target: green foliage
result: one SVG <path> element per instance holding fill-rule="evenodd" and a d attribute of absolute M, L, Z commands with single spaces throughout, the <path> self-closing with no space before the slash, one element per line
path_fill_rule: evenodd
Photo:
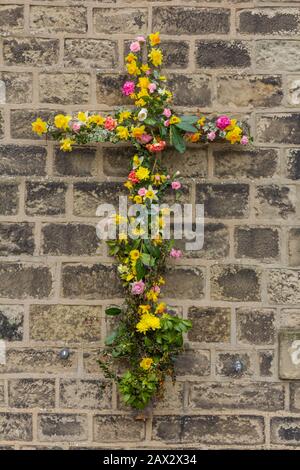
<path fill-rule="evenodd" d="M 123 400 L 126 404 L 131 406 L 137 409 L 143 409 L 149 402 L 157 390 L 159 383 L 159 379 L 157 375 L 154 371 L 149 372 L 140 370 L 136 372 L 127 371 L 119 381 L 119 389 L 122 395 Z"/>

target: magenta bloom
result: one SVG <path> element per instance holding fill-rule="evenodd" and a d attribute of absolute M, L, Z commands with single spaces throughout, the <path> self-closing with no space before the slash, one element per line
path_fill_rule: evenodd
<path fill-rule="evenodd" d="M 170 123 L 170 120 L 168 119 L 164 121 L 164 125 L 165 127 L 169 127 Z"/>
<path fill-rule="evenodd" d="M 216 122 L 216 126 L 220 129 L 223 130 L 228 126 L 229 126 L 231 122 L 229 117 L 225 115 L 223 115 L 219 117 Z"/>
<path fill-rule="evenodd" d="M 135 281 L 137 282 L 132 283 L 132 288 L 131 290 L 132 294 L 137 295 L 142 295 L 145 289 L 145 283 L 141 280 L 139 281 Z"/>
<path fill-rule="evenodd" d="M 181 250 L 177 250 L 173 248 L 172 248 L 170 252 L 170 256 L 173 258 L 177 259 L 181 257 L 182 255 L 182 254 Z"/>
<path fill-rule="evenodd" d="M 163 115 L 168 118 L 170 118 L 171 114 L 172 114 L 171 110 L 169 108 L 165 108 L 163 111 Z"/>
<path fill-rule="evenodd" d="M 132 42 L 130 46 L 130 51 L 134 53 L 139 52 L 141 48 L 139 42 L 137 41 L 133 42 Z"/>
<path fill-rule="evenodd" d="M 207 136 L 208 140 L 213 141 L 216 137 L 216 133 L 213 131 L 212 131 L 208 133 Z"/>
<path fill-rule="evenodd" d="M 173 181 L 171 184 L 172 189 L 177 190 L 181 188 L 181 183 L 178 181 Z"/>
<path fill-rule="evenodd" d="M 76 122 L 72 124 L 72 129 L 74 132 L 78 132 L 80 130 L 81 126 L 82 125 L 78 122 Z"/>
<path fill-rule="evenodd" d="M 247 136 L 245 135 L 243 135 L 240 142 L 242 145 L 247 145 L 249 142 L 249 140 Z"/>
<path fill-rule="evenodd" d="M 152 136 L 148 134 L 142 134 L 140 138 L 136 139 L 140 142 L 144 144 L 145 144 L 149 143 L 152 139 Z"/>
<path fill-rule="evenodd" d="M 131 81 L 126 81 L 123 86 L 122 89 L 122 93 L 126 96 L 130 95 L 130 94 L 134 93 L 135 89 L 135 83 Z"/>

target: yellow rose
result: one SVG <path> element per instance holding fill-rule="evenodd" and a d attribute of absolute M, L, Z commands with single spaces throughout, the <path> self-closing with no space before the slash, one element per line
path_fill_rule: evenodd
<path fill-rule="evenodd" d="M 159 67 L 162 63 L 163 58 L 163 54 L 161 50 L 159 49 L 151 49 L 150 53 L 149 54 L 149 58 L 152 63 L 155 67 Z"/>
<path fill-rule="evenodd" d="M 139 180 L 143 180 L 148 179 L 150 174 L 149 169 L 141 166 L 136 170 L 136 175 Z"/>
<path fill-rule="evenodd" d="M 61 129 L 66 130 L 68 127 L 70 119 L 71 121 L 71 116 L 67 115 L 59 114 L 55 116 L 54 121 L 55 126 L 59 129 Z"/>
<path fill-rule="evenodd" d="M 144 358 L 140 363 L 140 367 L 145 370 L 147 370 L 151 367 L 153 363 L 153 359 L 149 358 Z"/>
<path fill-rule="evenodd" d="M 141 126 L 139 127 L 133 127 L 131 130 L 132 136 L 135 138 L 139 138 L 144 134 L 145 130 L 145 126 Z"/>
<path fill-rule="evenodd" d="M 32 122 L 32 131 L 39 135 L 40 136 L 45 133 L 47 132 L 47 123 L 42 120 L 41 118 L 37 118 L 35 122 Z"/>
<path fill-rule="evenodd" d="M 60 149 L 64 151 L 71 151 L 72 149 L 72 144 L 75 142 L 70 139 L 71 138 L 65 138 L 67 139 L 62 139 L 60 142 Z"/>
<path fill-rule="evenodd" d="M 122 140 L 128 140 L 128 139 L 130 135 L 127 127 L 122 126 L 118 126 L 116 129 L 118 137 Z"/>
<path fill-rule="evenodd" d="M 180 118 L 176 116 L 172 116 L 170 119 L 170 124 L 176 124 L 181 122 L 181 119 Z"/>
<path fill-rule="evenodd" d="M 149 37 L 150 45 L 153 46 L 160 44 L 160 33 L 158 32 L 156 32 L 149 35 Z"/>

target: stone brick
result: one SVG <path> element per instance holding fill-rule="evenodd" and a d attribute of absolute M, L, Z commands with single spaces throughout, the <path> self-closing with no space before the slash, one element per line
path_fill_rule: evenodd
<path fill-rule="evenodd" d="M 96 442 L 110 442 L 114 443 L 119 442 L 134 442 L 143 440 L 145 435 L 144 422 L 135 420 L 133 417 L 116 415 L 95 415 L 93 423 L 93 440 Z"/>
<path fill-rule="evenodd" d="M 284 386 L 280 384 L 266 383 L 260 382 L 244 384 L 238 382 L 214 383 L 206 382 L 201 384 L 195 383 L 190 386 L 188 403 L 189 409 L 211 409 L 215 410 L 224 409 L 244 409 L 266 411 L 275 411 L 284 409 Z"/>
<path fill-rule="evenodd" d="M 270 350 L 271 351 L 259 351 L 258 353 L 259 367 L 259 375 L 262 377 L 272 377 L 274 374 L 274 365 L 275 360 L 274 356 L 274 352 Z"/>
<path fill-rule="evenodd" d="M 53 408 L 55 405 L 55 379 L 33 379 L 27 378 L 23 379 L 9 380 L 8 386 L 9 406 L 17 408 L 31 408 L 35 407 L 44 408 Z"/>
<path fill-rule="evenodd" d="M 240 226 L 235 228 L 235 254 L 236 258 L 247 258 L 260 260 L 266 262 L 271 262 L 279 259 L 279 233 L 277 229 L 265 227 L 256 227 Z"/>
<path fill-rule="evenodd" d="M 7 65 L 27 65 L 41 67 L 57 64 L 59 56 L 59 39 L 31 38 L 5 38 L 3 41 L 3 47 L 4 63 Z"/>
<path fill-rule="evenodd" d="M 287 86 L 287 94 L 286 98 L 289 105 L 292 106 L 298 106 L 300 103 L 300 79 L 298 75 L 298 77 L 290 76 L 292 77 L 288 77 Z"/>
<path fill-rule="evenodd" d="M 296 270 L 288 269 L 271 269 L 268 273 L 268 283 L 267 287 L 270 301 L 276 303 L 288 304 L 299 303 L 300 299 L 300 271 Z"/>
<path fill-rule="evenodd" d="M 50 296 L 52 291 L 52 276 L 49 267 L 43 265 L 19 263 L 0 263 L 0 297 L 17 298 L 23 299 L 28 298 L 44 298 Z"/>
<path fill-rule="evenodd" d="M 24 30 L 24 7 L 21 5 L 0 5 L 0 33 L 7 34 L 18 33 Z"/>
<path fill-rule="evenodd" d="M 209 307 L 190 307 L 188 311 L 188 318 L 192 320 L 193 328 L 188 333 L 188 338 L 190 341 L 209 342 L 230 342 L 230 335 L 231 313 L 229 308 Z"/>
<path fill-rule="evenodd" d="M 13 183 L 8 183 L 0 183 L 0 215 L 15 215 L 18 210 L 18 206 L 19 194 L 18 185 Z"/>
<path fill-rule="evenodd" d="M 196 41 L 196 66 L 199 68 L 222 68 L 226 67 L 231 68 L 247 68 L 251 66 L 250 47 L 248 43 L 241 41 L 231 41 L 213 40 L 209 41 Z"/>
<path fill-rule="evenodd" d="M 154 7 L 153 12 L 153 29 L 159 31 L 163 34 L 170 34 L 205 35 L 213 33 L 216 34 L 225 34 L 229 32 L 230 26 L 230 10 L 219 8 L 209 9 L 193 7 L 174 7 L 167 6 L 163 7 Z"/>
<path fill-rule="evenodd" d="M 101 335 L 101 306 L 60 305 L 30 305 L 29 335 L 32 341 L 61 341 L 65 343 L 71 343 L 100 341 Z"/>
<path fill-rule="evenodd" d="M 272 219 L 277 218 L 284 219 L 291 218 L 294 220 L 295 217 L 297 197 L 295 188 L 291 186 L 281 186 L 273 184 L 268 186 L 258 186 L 256 190 L 255 204 L 254 207 L 256 213 L 256 217 L 260 219 L 265 218 Z"/>
<path fill-rule="evenodd" d="M 80 67 L 85 70 L 88 68 L 107 69 L 114 68 L 118 65 L 118 48 L 117 41 L 102 39 L 73 38 L 71 39 L 67 38 L 64 43 L 64 63 L 68 66 L 75 66 Z"/>
<path fill-rule="evenodd" d="M 32 424 L 32 416 L 28 413 L 0 413 L 0 430 L 1 440 L 6 441 L 31 441 L 33 437 Z"/>
<path fill-rule="evenodd" d="M 273 417 L 271 420 L 271 442 L 275 444 L 286 445 L 295 445 L 299 446 L 300 438 L 300 418 L 286 417 Z"/>
<path fill-rule="evenodd" d="M 189 258 L 212 259 L 226 258 L 229 254 L 229 233 L 228 229 L 224 224 L 218 223 L 205 223 L 204 228 L 204 241 L 202 249 L 192 250 L 185 250 L 185 243 L 190 241 L 185 238 L 181 240 L 176 240 L 176 247 L 181 249 L 185 257 Z M 194 236 L 191 231 L 189 236 L 191 241 L 193 242 L 192 236 Z M 196 226 L 192 226 L 193 232 L 195 232 Z"/>
<path fill-rule="evenodd" d="M 176 375 L 180 376 L 189 375 L 197 376 L 201 377 L 210 375 L 210 350 L 184 350 L 176 359 L 175 367 Z"/>
<path fill-rule="evenodd" d="M 282 84 L 281 76 L 243 75 L 236 75 L 232 76 L 222 76 L 217 78 L 217 93 L 218 101 L 221 105 L 239 107 L 245 106 L 258 107 L 272 107 L 280 105 L 283 97 Z"/>
<path fill-rule="evenodd" d="M 292 266 L 300 266 L 300 229 L 298 228 L 293 228 L 289 230 L 288 235 L 288 245 L 289 265 Z"/>
<path fill-rule="evenodd" d="M 260 301 L 261 297 L 261 271 L 253 267 L 238 265 L 214 265 L 211 269 L 211 298 L 215 300 L 244 301 Z"/>
<path fill-rule="evenodd" d="M 216 369 L 217 375 L 231 378 L 240 379 L 246 377 L 252 376 L 254 371 L 253 368 L 252 357 L 249 353 L 242 351 L 238 352 L 221 352 L 217 354 L 216 365 Z M 235 368 L 236 361 L 240 361 L 242 364 L 242 370 L 238 372 Z"/>
<path fill-rule="evenodd" d="M 297 34 L 300 29 L 300 17 L 299 10 L 295 8 L 283 9 L 266 8 L 260 9 L 257 8 L 252 10 L 241 10 L 238 14 L 238 19 L 239 23 L 238 30 L 239 34 L 250 34 L 263 35 L 280 34 L 284 35 L 291 34 L 289 35 Z"/>
<path fill-rule="evenodd" d="M 70 7 L 68 6 L 45 6 L 39 5 L 30 7 L 30 28 L 32 32 L 39 32 L 44 34 L 45 32 L 52 33 L 60 32 L 75 33 L 85 33 L 87 30 L 87 10 L 85 7 L 78 5 Z"/>
<path fill-rule="evenodd" d="M 173 443 L 177 442 L 190 443 L 198 443 L 219 445 L 234 444 L 238 445 L 253 444 L 262 444 L 264 441 L 264 417 L 243 415 L 244 416 L 231 415 L 229 416 L 225 415 L 221 416 L 215 415 L 202 415 L 200 416 L 190 416 L 180 417 L 168 416 L 154 417 L 153 424 L 153 434 L 152 438 L 156 441 L 162 441 L 166 443 Z"/>
<path fill-rule="evenodd" d="M 10 120 L 11 125 L 10 129 L 11 135 L 14 139 L 21 139 L 40 140 L 40 137 L 34 134 L 32 130 L 32 122 L 36 120 L 38 116 L 45 121 L 51 120 L 58 113 L 51 110 L 37 110 L 17 109 L 13 109 L 10 113 Z"/>
<path fill-rule="evenodd" d="M 293 180 L 299 180 L 300 178 L 300 150 L 296 149 L 293 149 L 289 150 L 286 156 L 286 161 L 285 176 Z"/>
<path fill-rule="evenodd" d="M 4 136 L 4 128 L 5 124 L 3 112 L 0 108 L 0 138 L 1 140 Z"/>
<path fill-rule="evenodd" d="M 70 351 L 69 359 L 61 360 L 59 356 L 60 349 L 43 349 L 25 348 L 11 349 L 7 348 L 6 353 L 6 365 L 0 365 L 0 373 L 37 373 L 48 374 L 76 372 L 77 368 L 77 355 L 74 351 Z"/>
<path fill-rule="evenodd" d="M 60 176 L 73 176 L 77 177 L 96 176 L 97 172 L 96 152 L 96 148 L 81 146 L 83 147 L 76 147 L 70 152 L 65 152 L 56 147 L 54 153 L 54 174 Z"/>
<path fill-rule="evenodd" d="M 89 102 L 90 94 L 90 75 L 85 73 L 55 73 L 43 73 L 39 75 L 39 98 L 41 103 L 66 104 L 86 104 Z"/>
<path fill-rule="evenodd" d="M 66 184 L 57 182 L 28 182 L 26 185 L 26 189 L 25 210 L 28 215 L 43 215 L 56 216 L 63 215 L 65 211 Z"/>
<path fill-rule="evenodd" d="M 166 276 L 166 284 L 163 288 L 163 294 L 165 297 L 181 299 L 199 299 L 203 298 L 204 294 L 205 283 L 205 279 L 203 270 L 195 267 L 186 267 L 179 266 L 172 268 L 168 268 Z"/>
<path fill-rule="evenodd" d="M 285 114 L 281 114 L 263 115 L 258 116 L 257 123 L 257 129 L 258 141 L 266 143 L 291 144 L 300 144 L 300 113 L 293 113 Z"/>
<path fill-rule="evenodd" d="M 128 175 L 130 170 L 130 160 L 133 155 L 133 151 L 131 147 L 123 147 L 115 146 L 113 147 L 103 147 L 102 151 L 103 153 L 103 170 L 105 175 L 110 176 L 124 177 Z"/>
<path fill-rule="evenodd" d="M 55 255 L 65 255 L 72 256 L 91 255 L 96 254 L 100 252 L 99 241 L 96 234 L 96 229 L 94 225 L 80 224 L 75 223 L 61 224 L 46 224 L 42 228 L 42 238 L 43 236 L 42 250 L 44 254 Z M 0 227 L 0 237 L 1 235 L 1 225 Z M 1 251 L 1 245 L 0 247 L 0 253 Z"/>
<path fill-rule="evenodd" d="M 127 195 L 123 183 L 111 182 L 105 182 L 101 183 L 93 182 L 82 182 L 74 184 L 74 212 L 76 215 L 88 217 L 89 216 L 96 217 L 96 211 L 98 206 L 105 203 L 112 204 L 117 212 L 119 205 L 119 196 L 123 195 Z"/>
<path fill-rule="evenodd" d="M 85 373 L 91 374 L 96 375 L 94 374 L 101 375 L 102 377 L 103 374 L 100 368 L 98 361 L 100 359 L 101 355 L 101 351 L 98 347 L 97 349 L 89 350 L 84 350 L 83 355 L 83 361 Z"/>
<path fill-rule="evenodd" d="M 298 308 L 292 309 L 293 308 L 290 308 L 286 309 L 282 309 L 280 312 L 278 322 L 278 326 L 280 329 L 283 328 L 296 328 L 296 329 L 300 328 L 300 311 Z"/>
<path fill-rule="evenodd" d="M 129 105 L 129 99 L 123 95 L 121 89 L 127 75 L 121 74 L 96 73 L 96 96 L 97 102 L 103 105 L 114 106 Z"/>
<path fill-rule="evenodd" d="M 23 338 L 23 331 L 24 311 L 24 307 L 20 305 L 0 305 L 0 339 L 7 341 L 21 341 Z"/>
<path fill-rule="evenodd" d="M 214 162 L 214 175 L 223 178 L 269 178 L 276 176 L 279 170 L 279 160 L 278 151 L 274 149 L 253 148 L 244 150 L 228 148 L 223 149 L 213 150 Z"/>
<path fill-rule="evenodd" d="M 300 383 L 298 382 L 293 382 L 295 383 L 290 383 L 289 388 L 290 386 L 290 407 L 291 411 L 295 412 L 299 412 L 300 410 Z"/>
<path fill-rule="evenodd" d="M 164 393 L 163 398 L 154 402 L 155 410 L 158 414 L 160 411 L 171 410 L 178 412 L 183 411 L 184 389 L 184 383 L 178 381 L 174 383 L 171 381 L 165 381 Z"/>
<path fill-rule="evenodd" d="M 11 103 L 17 104 L 22 103 L 30 103 L 32 100 L 32 73 L 14 72 L 5 71 L 0 73 L 0 80 L 4 82 L 5 86 L 5 102 L 10 104 Z"/>
<path fill-rule="evenodd" d="M 95 8 L 93 11 L 93 17 L 94 31 L 101 34 L 116 33 L 132 34 L 146 32 L 147 29 L 148 19 L 147 9 L 143 8 L 121 8 L 119 7 L 114 9 L 110 8 Z"/>
<path fill-rule="evenodd" d="M 0 171 L 1 175 L 16 176 L 41 176 L 45 175 L 46 157 L 47 153 L 45 147 L 33 146 L 20 146 L 10 144 L 6 145 L 0 145 Z"/>
<path fill-rule="evenodd" d="M 257 345 L 268 344 L 273 344 L 275 340 L 275 332 L 276 334 L 275 326 L 276 318 L 275 311 L 266 309 L 260 310 L 255 310 L 247 308 L 237 309 L 237 330 L 238 328 L 237 337 L 239 342 L 246 344 L 253 344 Z"/>
<path fill-rule="evenodd" d="M 62 283 L 62 293 L 63 297 L 70 298 L 93 299 L 108 299 L 123 296 L 123 292 L 115 267 L 99 264 L 90 265 L 78 264 L 63 264 Z"/>
<path fill-rule="evenodd" d="M 179 200 L 178 199 L 178 193 L 171 188 L 172 187 L 167 188 L 164 194 L 161 199 L 161 203 L 172 205 L 176 203 L 180 204 L 182 212 L 184 211 L 184 206 L 182 206 L 186 203 L 191 203 L 192 194 L 191 191 L 191 184 L 189 184 L 183 183 L 180 189 L 180 193 Z"/>
<path fill-rule="evenodd" d="M 34 224 L 23 222 L 25 223 L 6 223 L 2 222 L 4 223 L 0 223 L 0 256 L 19 255 L 21 254 L 32 255 L 34 251 Z"/>
<path fill-rule="evenodd" d="M 84 380 L 74 379 L 61 379 L 60 384 L 60 406 L 64 408 L 93 409 L 110 409 L 111 407 L 112 386 L 111 382 L 104 380 L 82 379 Z"/>
<path fill-rule="evenodd" d="M 223 218 L 242 218 L 248 215 L 249 186 L 246 184 L 227 183 L 229 184 L 216 184 L 202 183 L 196 185 L 196 203 L 200 204 L 204 204 L 204 214 L 206 217 Z"/>
<path fill-rule="evenodd" d="M 163 60 L 164 68 L 173 69 L 184 69 L 188 67 L 189 61 L 189 43 L 185 41 L 180 41 L 182 42 L 176 41 L 164 40 L 161 44 L 161 48 L 163 53 L 164 61 Z"/>
<path fill-rule="evenodd" d="M 208 168 L 208 154 L 207 149 L 203 146 L 200 147 L 195 146 L 191 147 L 187 147 L 186 151 L 183 158 L 173 147 L 169 147 L 166 149 L 164 154 L 166 158 L 164 163 L 169 173 L 172 174 L 180 169 L 180 173 L 181 177 L 190 179 L 191 178 L 196 180 L 207 176 Z"/>
<path fill-rule="evenodd" d="M 278 74 L 278 70 L 283 72 L 285 71 L 296 72 L 300 70 L 300 65 L 299 61 L 300 57 L 299 43 L 298 40 L 291 40 L 276 39 L 272 40 L 260 40 L 255 42 L 256 54 L 256 67 L 264 73 L 267 71 L 273 71 Z"/>
<path fill-rule="evenodd" d="M 0 381 L 0 405 L 3 406 L 5 405 L 5 400 L 4 385 L 4 381 Z"/>
<path fill-rule="evenodd" d="M 174 95 L 174 104 L 178 106 L 191 106 L 195 107 L 198 106 L 205 107 L 211 105 L 211 82 L 210 77 L 205 75 L 189 74 L 173 74 L 168 74 L 168 86 L 172 91 Z"/>
<path fill-rule="evenodd" d="M 41 442 L 46 441 L 52 442 L 59 441 L 83 441 L 88 439 L 87 431 L 87 416 L 82 414 L 65 414 L 61 413 L 53 414 L 47 413 L 49 414 L 38 414 L 38 438 Z"/>

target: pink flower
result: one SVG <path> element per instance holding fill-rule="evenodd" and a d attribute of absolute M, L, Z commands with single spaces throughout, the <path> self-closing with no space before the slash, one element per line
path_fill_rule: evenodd
<path fill-rule="evenodd" d="M 134 184 L 139 182 L 139 180 L 134 170 L 133 170 L 129 173 L 128 178 L 128 180 L 132 182 Z"/>
<path fill-rule="evenodd" d="M 181 183 L 178 181 L 173 181 L 171 184 L 172 189 L 177 190 L 181 188 Z"/>
<path fill-rule="evenodd" d="M 137 36 L 136 40 L 139 42 L 145 42 L 145 37 L 143 36 Z"/>
<path fill-rule="evenodd" d="M 79 131 L 81 127 L 81 123 L 76 122 L 72 124 L 72 129 L 74 132 L 78 132 Z"/>
<path fill-rule="evenodd" d="M 130 47 L 130 51 L 134 53 L 139 52 L 141 48 L 139 42 L 137 41 L 135 41 L 131 43 Z"/>
<path fill-rule="evenodd" d="M 212 132 L 209 132 L 207 136 L 208 140 L 213 141 L 215 139 L 216 135 L 217 134 L 213 131 L 210 131 Z"/>
<path fill-rule="evenodd" d="M 106 130 L 113 131 L 117 125 L 117 120 L 114 119 L 110 116 L 109 116 L 105 119 L 105 123 L 104 126 Z"/>
<path fill-rule="evenodd" d="M 132 294 L 137 295 L 142 295 L 145 289 L 145 283 L 141 280 L 139 281 L 133 282 L 132 285 L 131 290 Z"/>
<path fill-rule="evenodd" d="M 153 153 L 162 151 L 164 150 L 166 146 L 166 142 L 162 140 L 161 141 L 146 145 L 146 147 L 149 151 Z"/>
<path fill-rule="evenodd" d="M 159 294 L 160 292 L 160 287 L 158 285 L 154 285 L 151 290 L 154 292 Z"/>
<path fill-rule="evenodd" d="M 130 94 L 134 93 L 135 87 L 135 83 L 131 81 L 126 81 L 123 86 L 122 89 L 122 93 L 126 96 L 130 95 Z"/>
<path fill-rule="evenodd" d="M 149 143 L 152 140 L 152 136 L 148 134 L 141 134 L 143 135 L 139 138 L 137 140 L 142 143 L 145 144 Z"/>
<path fill-rule="evenodd" d="M 172 248 L 170 252 L 170 256 L 173 258 L 177 259 L 181 257 L 182 255 L 182 254 L 181 250 L 177 250 L 173 248 Z"/>
<path fill-rule="evenodd" d="M 164 126 L 167 127 L 170 125 L 170 120 L 168 119 L 164 121 Z"/>
<path fill-rule="evenodd" d="M 144 73 L 148 76 L 151 74 L 151 70 L 148 70 Z"/>
<path fill-rule="evenodd" d="M 247 136 L 245 135 L 243 135 L 240 142 L 242 145 L 247 145 L 249 142 L 249 140 Z"/>
<path fill-rule="evenodd" d="M 138 195 L 141 196 L 145 196 L 147 191 L 146 188 L 142 187 L 144 188 L 140 188 L 138 191 Z"/>
<path fill-rule="evenodd" d="M 170 117 L 172 113 L 170 109 L 169 108 L 165 108 L 163 111 L 163 115 L 168 118 Z"/>
<path fill-rule="evenodd" d="M 229 117 L 225 115 L 223 115 L 219 117 L 216 122 L 216 126 L 220 129 L 223 130 L 228 126 L 229 126 L 231 122 Z"/>
<path fill-rule="evenodd" d="M 151 93 L 152 93 L 156 90 L 157 86 L 155 83 L 150 83 L 148 86 L 148 88 L 150 92 Z"/>

